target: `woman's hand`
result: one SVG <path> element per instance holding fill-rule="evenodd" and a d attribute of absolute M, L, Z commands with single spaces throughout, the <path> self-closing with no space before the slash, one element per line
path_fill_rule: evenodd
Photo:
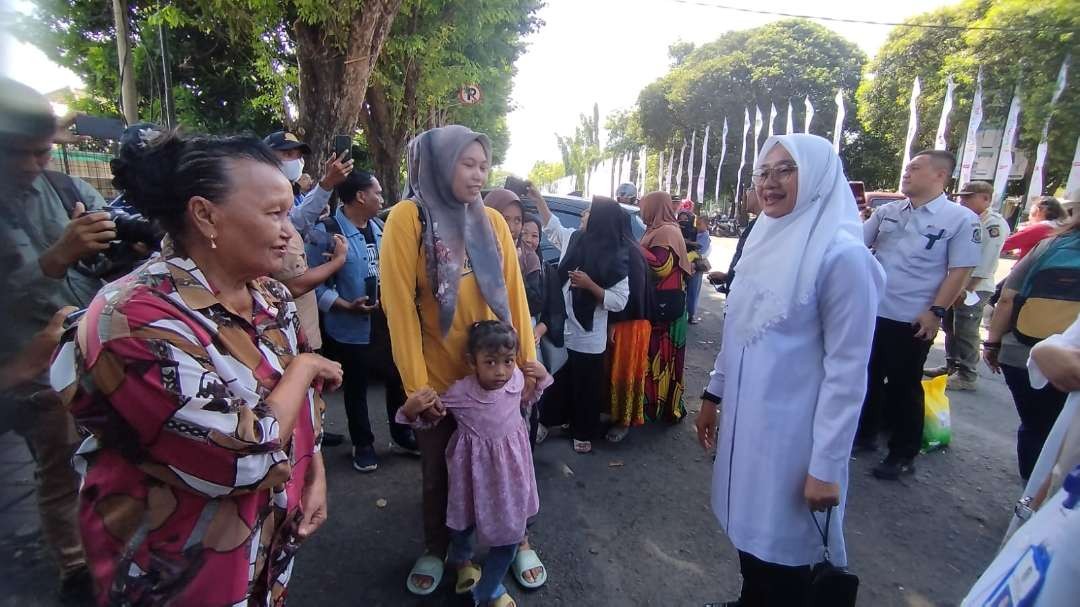
<path fill-rule="evenodd" d="M 445 411 L 441 406 L 436 392 L 431 387 L 424 387 L 412 394 L 402 406 L 402 413 L 407 419 L 415 421 L 418 418 L 422 418 L 426 421 L 433 421 L 445 416 Z"/>
<path fill-rule="evenodd" d="M 840 487 L 838 483 L 831 483 L 822 481 L 808 474 L 804 486 L 804 496 L 812 511 L 825 511 L 829 508 L 838 506 L 840 502 Z"/>
<path fill-rule="evenodd" d="M 716 405 L 708 400 L 703 400 L 700 411 L 696 417 L 695 422 L 699 443 L 706 452 L 714 448 L 716 444 L 717 432 L 717 419 Z"/>
<path fill-rule="evenodd" d="M 320 391 L 334 391 L 341 386 L 343 379 L 343 372 L 341 364 L 314 353 L 305 353 L 298 356 L 286 370 L 286 374 L 292 369 L 292 365 L 299 363 L 301 368 L 310 374 L 310 383 L 316 384 Z"/>
<path fill-rule="evenodd" d="M 571 287 L 589 290 L 598 285 L 588 276 L 588 274 L 580 270 L 571 270 L 569 273 L 569 278 Z"/>
<path fill-rule="evenodd" d="M 534 337 L 537 344 L 539 344 L 542 338 L 548 332 L 548 326 L 545 324 L 547 323 L 539 322 L 534 329 Z"/>
<path fill-rule="evenodd" d="M 316 453 L 308 472 L 308 477 L 301 498 L 301 506 L 303 513 L 303 517 L 298 527 L 297 534 L 301 540 L 306 539 L 323 525 L 328 520 L 325 470 L 321 454 Z"/>

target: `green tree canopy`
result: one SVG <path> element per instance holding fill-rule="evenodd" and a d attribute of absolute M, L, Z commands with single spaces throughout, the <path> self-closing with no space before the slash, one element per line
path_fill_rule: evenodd
<path fill-rule="evenodd" d="M 539 190 L 547 190 L 556 182 L 565 176 L 565 168 L 562 162 L 556 162 L 536 161 L 529 173 L 528 178 Z"/>
<path fill-rule="evenodd" d="M 906 137 L 911 86 L 916 75 L 920 78 L 919 125 L 913 149 L 932 146 L 942 106 L 947 76 L 952 76 L 957 85 L 949 123 L 948 150 L 958 152 L 966 131 L 977 72 L 983 68 L 983 123 L 1003 125 L 1015 85 L 1021 85 L 1021 117 L 1018 146 L 1032 157 L 1040 139 L 1059 68 L 1066 55 L 1072 52 L 1073 62 L 1069 83 L 1053 112 L 1046 168 L 1046 184 L 1052 192 L 1066 178 L 1080 129 L 1080 88 L 1075 84 L 1080 76 L 1076 60 L 1080 59 L 1080 7 L 1075 0 L 967 0 L 959 4 L 913 17 L 907 23 L 932 24 L 971 28 L 966 30 L 894 27 L 881 50 L 867 67 L 867 76 L 858 90 L 859 120 L 866 131 L 880 140 L 891 161 L 886 180 L 894 184 L 899 174 L 902 149 Z"/>
<path fill-rule="evenodd" d="M 834 99 L 838 87 L 845 89 L 848 114 L 852 114 L 854 95 L 866 57 L 856 46 L 824 27 L 805 20 L 792 19 L 774 22 L 757 28 L 726 33 L 715 41 L 696 48 L 663 77 L 645 87 L 637 100 L 642 136 L 650 149 L 670 149 L 677 141 L 688 140 L 692 131 L 697 130 L 699 150 L 704 126 L 709 122 L 714 128 L 707 161 L 711 185 L 720 151 L 720 126 L 725 115 L 729 123 L 728 155 L 723 168 L 726 192 L 735 186 L 735 171 L 739 162 L 738 152 L 746 152 L 738 137 L 742 133 L 744 109 L 758 107 L 766 114 L 771 102 L 777 106 L 776 125 L 784 125 L 789 98 L 794 108 L 794 122 L 801 131 L 804 97 L 808 96 L 816 109 L 811 132 L 831 138 L 836 113 Z M 849 138 L 859 137 L 858 129 L 851 128 L 855 121 L 849 118 L 846 124 Z M 695 176 L 702 160 L 699 155 L 695 164 Z M 856 166 L 859 159 L 847 159 Z M 763 127 L 762 141 L 768 131 Z"/>

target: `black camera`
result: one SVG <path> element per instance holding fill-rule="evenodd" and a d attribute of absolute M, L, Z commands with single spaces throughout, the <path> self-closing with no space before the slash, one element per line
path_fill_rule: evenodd
<path fill-rule="evenodd" d="M 164 233 L 156 224 L 141 215 L 124 210 L 124 202 L 122 196 L 114 201 L 106 210 L 116 227 L 116 237 L 105 251 L 81 260 L 77 267 L 78 271 L 86 275 L 108 281 L 118 278 L 128 273 L 148 258 L 155 251 L 159 250 Z"/>

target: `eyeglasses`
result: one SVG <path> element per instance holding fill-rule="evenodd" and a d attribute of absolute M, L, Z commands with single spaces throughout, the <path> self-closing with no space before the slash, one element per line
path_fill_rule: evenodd
<path fill-rule="evenodd" d="M 777 182 L 783 183 L 789 180 L 798 170 L 797 166 L 788 164 L 790 165 L 782 165 L 772 169 L 761 169 L 757 170 L 752 173 L 752 180 L 755 185 L 761 185 L 771 177 L 769 176 L 774 176 Z"/>

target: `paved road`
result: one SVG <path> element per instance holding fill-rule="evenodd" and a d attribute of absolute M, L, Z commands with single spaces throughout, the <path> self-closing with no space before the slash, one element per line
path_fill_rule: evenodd
<path fill-rule="evenodd" d="M 557 605 L 623 605 L 693 606 L 736 597 L 739 583 L 735 551 L 720 532 L 708 508 L 711 461 L 696 444 L 690 421 L 675 426 L 653 425 L 635 430 L 622 445 L 599 444 L 594 455 L 574 455 L 568 440 L 554 436 L 538 448 L 535 456 L 542 511 L 533 529 L 534 541 L 551 572 L 547 587 L 531 593 L 510 587 L 522 607 Z M 916 477 L 900 484 L 885 484 L 870 477 L 873 459 L 853 461 L 846 529 L 851 567 L 861 577 L 860 606 L 956 605 L 995 552 L 1020 485 L 1015 470 L 1016 415 L 1003 381 L 986 373 L 977 392 L 952 395 L 954 447 L 919 459 Z M 326 450 L 330 488 L 330 521 L 301 551 L 291 590 L 291 605 L 433 606 L 458 604 L 447 584 L 438 595 L 422 600 L 409 596 L 404 589 L 405 576 L 421 548 L 418 462 L 406 456 L 385 455 L 376 474 L 362 475 L 351 469 L 345 447 Z M 50 568 L 26 533 L 28 503 L 22 499 L 1 514 L 0 556 L 5 563 L 0 580 L 0 605 L 50 605 Z M 708 290 L 701 301 L 705 322 L 690 329 L 687 358 L 687 395 L 699 394 L 719 346 L 722 297 Z M 726 268 L 735 241 L 714 239 L 713 267 Z M 387 439 L 385 420 L 379 413 L 381 394 L 373 394 L 371 409 L 379 419 L 375 426 L 381 453 Z M 340 396 L 331 398 L 329 421 L 335 430 L 345 432 Z M 24 472 L 9 436 L 3 440 L 5 461 Z M 933 364 L 943 358 L 940 342 L 930 357 Z M 695 412 L 700 403 L 691 397 L 687 404 Z M 14 528 L 21 521 L 20 538 L 10 535 Z"/>

